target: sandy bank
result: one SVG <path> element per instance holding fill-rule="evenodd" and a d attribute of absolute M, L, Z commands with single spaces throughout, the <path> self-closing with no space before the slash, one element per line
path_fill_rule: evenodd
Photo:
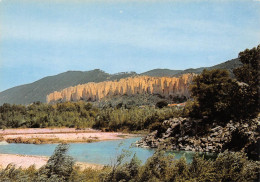
<path fill-rule="evenodd" d="M 32 165 L 35 165 L 36 169 L 38 169 L 47 163 L 49 157 L 43 156 L 22 155 L 14 154 L 0 154 L 0 166 L 3 168 L 5 168 L 8 164 L 13 163 L 17 168 L 21 167 L 25 169 Z M 100 169 L 104 168 L 103 167 L 103 165 L 87 163 L 83 162 L 77 162 L 76 161 L 75 166 L 79 166 L 81 170 L 83 170 L 87 168 Z"/>
<path fill-rule="evenodd" d="M 91 142 L 109 140 L 116 140 L 135 136 L 133 135 L 127 134 L 119 132 L 102 132 L 98 130 L 90 129 L 86 129 L 78 130 L 74 128 L 39 128 L 33 129 L 29 128 L 31 129 L 12 129 L 0 130 L 0 134 L 3 140 L 4 140 L 10 143 L 33 143 L 38 144 L 47 143 L 51 143 L 70 142 L 68 143 L 77 142 Z"/>
<path fill-rule="evenodd" d="M 89 128 L 84 129 L 68 128 L 19 128 L 17 129 L 4 129 L 6 130 L 0 129 L 0 134 L 29 134 L 38 133 L 36 134 L 45 133 L 43 134 L 52 133 L 82 133 L 86 132 L 88 133 L 93 132 L 97 132 L 101 130 L 97 130 Z"/>

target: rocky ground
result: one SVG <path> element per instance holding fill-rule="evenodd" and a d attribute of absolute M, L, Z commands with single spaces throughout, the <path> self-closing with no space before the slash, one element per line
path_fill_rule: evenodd
<path fill-rule="evenodd" d="M 175 150 L 179 150 L 203 152 L 221 152 L 227 149 L 237 151 L 242 150 L 247 151 L 251 149 L 252 155 L 259 155 L 259 145 L 260 137 L 259 133 L 260 125 L 260 117 L 249 121 L 245 121 L 242 123 L 230 121 L 226 125 L 222 126 L 215 124 L 210 126 L 202 124 L 203 120 L 192 120 L 189 118 L 173 118 L 169 120 L 165 120 L 162 124 L 164 129 L 163 131 L 156 130 L 146 136 L 139 141 L 136 142 L 136 146 L 140 147 L 170 149 Z"/>

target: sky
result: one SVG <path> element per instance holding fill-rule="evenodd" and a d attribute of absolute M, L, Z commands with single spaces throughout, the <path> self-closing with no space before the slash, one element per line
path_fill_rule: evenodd
<path fill-rule="evenodd" d="M 22 0 L 0 0 L 0 91 L 19 85 L 33 82 L 46 76 L 55 75 L 70 70 L 86 71 L 96 69 L 100 69 L 112 74 L 119 72 L 134 71 L 139 73 L 158 68 L 165 68 L 175 70 L 211 66 L 237 57 L 239 52 L 247 48 L 256 47 L 260 41 L 260 0 L 210 1 L 202 1 L 196 0 L 192 1 L 142 0 Z"/>

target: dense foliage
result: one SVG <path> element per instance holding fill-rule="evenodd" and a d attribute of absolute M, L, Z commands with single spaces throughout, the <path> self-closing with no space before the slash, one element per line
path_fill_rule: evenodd
<path fill-rule="evenodd" d="M 23 170 L 21 168 L 17 169 L 12 165 L 0 170 L 0 177 L 1 181 L 11 181 L 18 182 L 25 181 L 29 182 L 34 181 L 43 181 L 50 182 L 63 181 L 78 182 L 82 181 L 101 182 L 116 182 L 120 181 L 131 182 L 143 182 L 147 181 L 158 182 L 191 181 L 210 182 L 221 181 L 225 182 L 234 181 L 247 182 L 254 181 L 258 181 L 260 168 L 259 162 L 249 161 L 243 153 L 232 153 L 226 152 L 219 154 L 215 160 L 207 160 L 197 154 L 191 163 L 187 163 L 184 157 L 178 160 L 172 155 L 167 155 L 162 151 L 158 151 L 143 164 L 139 161 L 135 155 L 133 157 L 130 161 L 124 163 L 125 152 L 118 156 L 115 164 L 107 166 L 100 170 L 88 169 L 81 171 L 75 167 L 73 169 L 73 160 L 66 154 L 68 146 L 64 144 L 60 144 L 56 149 L 54 153 L 50 158 L 46 165 L 37 170 L 33 167 Z"/>
<path fill-rule="evenodd" d="M 81 101 L 75 103 L 69 102 L 50 105 L 39 103 L 35 103 L 28 106 L 4 104 L 5 105 L 0 106 L 0 128 L 17 128 L 22 127 L 26 128 L 63 127 L 71 127 L 80 128 L 91 127 L 108 131 L 128 130 L 131 131 L 149 129 L 153 123 L 159 123 L 166 119 L 177 115 L 179 112 L 177 108 L 170 108 L 166 107 L 161 109 L 152 107 L 132 107 L 129 109 L 122 107 L 115 107 L 101 108 L 93 107 L 92 104 Z"/>
<path fill-rule="evenodd" d="M 163 96 L 159 94 L 150 94 L 144 93 L 146 94 L 124 95 L 116 95 L 112 97 L 106 97 L 101 99 L 101 100 L 93 102 L 93 105 L 101 108 L 108 107 L 121 107 L 127 108 L 129 109 L 133 107 L 139 106 L 143 107 L 144 106 L 153 106 L 162 101 L 166 101 L 168 106 L 168 103 L 181 103 L 187 101 L 187 98 L 184 96 L 171 96 L 168 98 Z"/>
<path fill-rule="evenodd" d="M 259 111 L 259 98 L 260 84 L 259 86 L 260 74 L 259 70 L 260 66 L 260 45 L 258 45 L 258 46 L 251 49 L 252 50 L 247 49 L 244 51 L 239 53 L 239 58 L 240 60 L 243 64 L 243 66 L 235 69 L 234 73 L 238 81 L 245 83 L 243 87 L 244 87 L 244 95 L 242 95 L 242 98 L 246 96 L 246 98 L 244 98 L 240 104 L 241 105 L 243 104 L 246 108 L 246 112 L 247 112 L 249 116 L 255 116 Z"/>
<path fill-rule="evenodd" d="M 230 113 L 225 111 L 229 110 L 230 104 L 230 100 L 229 91 L 231 90 L 232 84 L 232 80 L 229 76 L 228 72 L 224 70 L 220 70 L 216 69 L 218 70 L 212 70 L 210 71 L 204 70 L 201 75 L 196 76 L 193 81 L 194 81 L 194 84 L 193 84 L 191 89 L 192 95 L 196 100 L 199 104 L 197 108 L 193 108 L 197 111 L 198 117 L 206 116 L 215 117 L 226 118 L 228 117 Z"/>
<path fill-rule="evenodd" d="M 259 97 L 259 76 L 260 54 L 260 46 L 257 47 L 250 50 L 246 49 L 245 51 L 239 53 L 239 58 L 243 65 L 240 67 L 234 70 L 235 79 L 230 77 L 228 71 L 217 69 L 210 70 L 205 70 L 199 75 L 194 78 L 193 83 L 191 87 L 191 92 L 194 102 L 190 110 L 190 116 L 200 118 L 207 116 L 211 121 L 215 120 L 222 121 L 227 121 L 231 119 L 237 120 L 256 117 L 259 112 L 259 105 L 258 101 Z"/>

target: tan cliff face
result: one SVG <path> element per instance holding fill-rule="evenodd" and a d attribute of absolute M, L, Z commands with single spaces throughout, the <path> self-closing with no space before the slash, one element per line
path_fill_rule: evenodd
<path fill-rule="evenodd" d="M 152 94 L 159 94 L 166 97 L 175 96 L 179 95 L 180 96 L 184 96 L 188 97 L 189 95 L 188 87 L 192 80 L 194 74 L 185 74 L 177 78 L 175 77 L 159 77 L 141 76 L 125 78 L 118 81 L 108 81 L 97 83 L 90 82 L 90 83 L 75 86 L 66 88 L 60 91 L 56 91 L 46 96 L 47 103 L 58 101 L 77 101 L 82 99 L 85 100 L 96 101 L 101 99 L 105 97 L 111 97 L 117 95 L 123 95 L 128 94 L 126 95 L 145 94 L 145 93 Z"/>

